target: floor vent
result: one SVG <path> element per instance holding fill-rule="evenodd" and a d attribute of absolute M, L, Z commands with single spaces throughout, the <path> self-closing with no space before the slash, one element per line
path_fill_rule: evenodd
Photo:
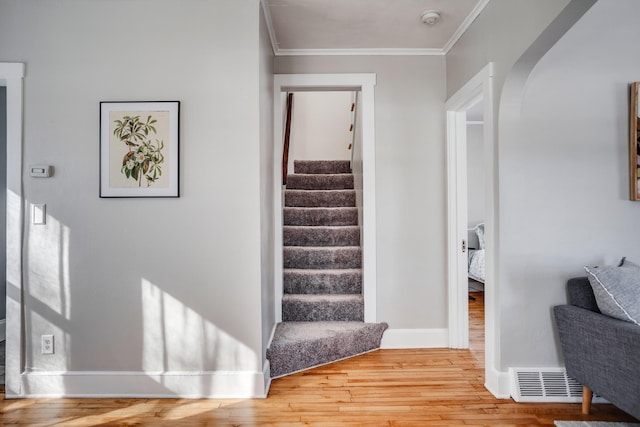
<path fill-rule="evenodd" d="M 516 402 L 580 402 L 582 398 L 582 385 L 575 380 L 567 376 L 564 368 L 548 368 L 544 369 L 530 368 L 511 368 L 511 376 L 514 382 L 513 393 L 513 397 Z M 594 395 L 594 403 L 601 403 L 605 400 Z"/>

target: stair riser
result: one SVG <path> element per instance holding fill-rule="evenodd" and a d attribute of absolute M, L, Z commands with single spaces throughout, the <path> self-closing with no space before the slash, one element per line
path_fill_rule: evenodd
<path fill-rule="evenodd" d="M 284 298 L 282 304 L 283 321 L 317 322 L 326 321 L 364 321 L 364 304 L 362 299 L 360 298 L 349 301 L 314 303 L 296 300 L 288 300 Z"/>
<path fill-rule="evenodd" d="M 299 269 L 344 269 L 361 268 L 362 264 L 360 248 L 347 247 L 335 249 L 331 248 L 320 248 L 320 249 L 300 247 L 283 247 L 284 268 Z"/>
<path fill-rule="evenodd" d="M 351 173 L 350 162 L 348 161 L 300 161 L 296 160 L 294 163 L 294 172 L 300 174 L 332 174 Z"/>
<path fill-rule="evenodd" d="M 285 294 L 362 294 L 362 278 L 361 271 L 333 273 L 324 272 L 322 270 L 310 272 L 306 271 L 295 271 L 285 270 L 283 276 L 283 289 Z"/>
<path fill-rule="evenodd" d="M 305 226 L 350 226 L 358 224 L 358 213 L 357 208 L 284 208 L 283 215 L 284 225 Z"/>
<path fill-rule="evenodd" d="M 285 207 L 356 207 L 356 195 L 354 190 L 318 190 L 314 191 L 304 190 L 285 190 Z"/>
<path fill-rule="evenodd" d="M 307 174 L 303 175 L 297 174 L 288 175 L 286 185 L 287 189 L 316 190 L 333 190 L 354 189 L 354 179 L 352 174 L 335 174 L 331 175 L 323 174 Z"/>
<path fill-rule="evenodd" d="M 341 227 L 335 228 L 313 227 L 296 227 L 284 226 L 283 245 L 288 246 L 356 246 L 360 245 L 360 231 L 359 227 Z"/>

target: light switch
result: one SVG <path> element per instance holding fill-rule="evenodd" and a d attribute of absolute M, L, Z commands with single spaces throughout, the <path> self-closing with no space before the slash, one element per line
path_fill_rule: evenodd
<path fill-rule="evenodd" d="M 33 210 L 32 215 L 32 221 L 34 225 L 45 225 L 46 223 L 46 204 L 33 204 L 32 207 Z"/>

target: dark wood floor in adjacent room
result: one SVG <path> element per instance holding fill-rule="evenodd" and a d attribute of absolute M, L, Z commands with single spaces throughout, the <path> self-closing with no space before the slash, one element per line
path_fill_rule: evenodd
<path fill-rule="evenodd" d="M 579 404 L 518 404 L 509 399 L 497 400 L 483 387 L 484 302 L 482 293 L 474 293 L 476 300 L 470 302 L 470 350 L 433 349 L 417 350 L 381 350 L 305 372 L 274 380 L 267 399 L 186 400 L 182 399 L 32 399 L 0 401 L 0 424 L 36 427 L 57 425 L 72 426 L 299 426 L 306 425 L 337 426 L 524 426 L 553 425 L 554 420 L 586 420 L 635 421 L 611 405 L 594 404 L 591 416 L 581 416 Z"/>

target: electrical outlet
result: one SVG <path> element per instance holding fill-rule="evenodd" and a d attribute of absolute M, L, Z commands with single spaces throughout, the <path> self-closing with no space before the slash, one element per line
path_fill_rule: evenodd
<path fill-rule="evenodd" d="M 42 335 L 41 338 L 41 353 L 44 354 L 54 354 L 54 336 L 52 335 Z"/>

